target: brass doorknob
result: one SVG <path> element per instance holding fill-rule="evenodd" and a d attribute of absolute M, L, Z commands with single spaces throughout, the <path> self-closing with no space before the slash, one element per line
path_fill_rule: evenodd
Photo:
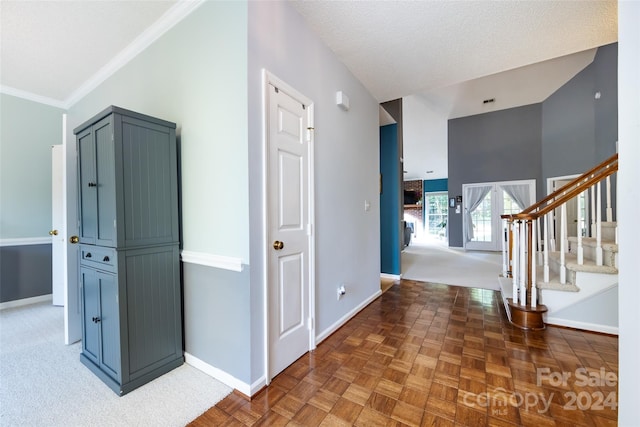
<path fill-rule="evenodd" d="M 49 235 L 53 236 L 57 236 L 58 234 L 58 230 L 51 230 L 50 232 L 49 230 Z"/>
<path fill-rule="evenodd" d="M 79 241 L 79 237 L 77 236 L 72 236 L 69 238 L 69 242 L 73 244 L 77 244 Z"/>
<path fill-rule="evenodd" d="M 284 245 L 285 244 L 281 241 L 276 240 L 275 242 L 274 240 L 273 246 L 275 250 L 279 250 L 283 249 Z"/>

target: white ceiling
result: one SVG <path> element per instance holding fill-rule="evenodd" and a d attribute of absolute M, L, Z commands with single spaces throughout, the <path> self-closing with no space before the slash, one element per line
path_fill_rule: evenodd
<path fill-rule="evenodd" d="M 613 0 L 597 1 L 506 0 L 454 1 L 437 0 L 405 1 L 335 1 L 319 0 L 289 2 L 379 102 L 417 94 L 448 118 L 539 102 L 593 60 L 593 48 L 617 41 L 617 2 Z M 199 5 L 203 0 L 168 0 L 46 1 L 0 0 L 0 89 L 4 92 L 67 107 Z M 496 102 L 488 106 L 480 103 L 485 98 L 495 98 Z M 405 145 L 405 157 L 412 149 Z"/>

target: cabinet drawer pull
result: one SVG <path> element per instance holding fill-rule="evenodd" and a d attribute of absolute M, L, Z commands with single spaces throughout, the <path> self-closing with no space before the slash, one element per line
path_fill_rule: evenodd
<path fill-rule="evenodd" d="M 88 187 L 97 187 L 97 184 L 92 182 L 89 182 L 88 185 Z"/>
<path fill-rule="evenodd" d="M 85 258 L 91 258 L 92 256 L 92 254 L 91 253 L 87 253 L 85 256 Z"/>
<path fill-rule="evenodd" d="M 110 260 L 108 256 L 106 256 L 103 258 L 103 262 L 109 262 Z"/>

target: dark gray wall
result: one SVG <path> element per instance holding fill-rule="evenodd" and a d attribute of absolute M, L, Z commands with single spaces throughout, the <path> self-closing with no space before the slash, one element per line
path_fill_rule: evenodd
<path fill-rule="evenodd" d="M 541 189 L 541 131 L 542 109 L 541 103 L 526 106 L 456 119 L 448 121 L 448 187 L 449 197 L 462 196 L 462 184 L 472 183 L 532 179 L 536 179 L 538 196 L 543 193 Z M 455 247 L 463 247 L 462 224 L 462 214 L 457 214 L 450 208 L 449 217 L 449 245 Z"/>
<path fill-rule="evenodd" d="M 615 143 L 617 139 L 617 43 L 598 48 L 594 61 L 542 103 L 542 175 L 546 182 L 546 178 L 582 173 L 601 162 L 615 153 Z M 600 93 L 600 99 L 595 98 L 596 91 Z"/>
<path fill-rule="evenodd" d="M 9 246 L 0 247 L 0 302 L 5 302 L 51 294 L 52 290 L 51 257 L 51 244 L 46 244 L 33 245 Z"/>

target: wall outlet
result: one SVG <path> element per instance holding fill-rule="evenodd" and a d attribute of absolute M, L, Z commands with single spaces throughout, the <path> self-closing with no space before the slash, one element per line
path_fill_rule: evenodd
<path fill-rule="evenodd" d="M 346 289 L 344 284 L 343 284 L 339 286 L 337 290 L 337 299 L 340 300 L 340 298 L 346 294 Z"/>

